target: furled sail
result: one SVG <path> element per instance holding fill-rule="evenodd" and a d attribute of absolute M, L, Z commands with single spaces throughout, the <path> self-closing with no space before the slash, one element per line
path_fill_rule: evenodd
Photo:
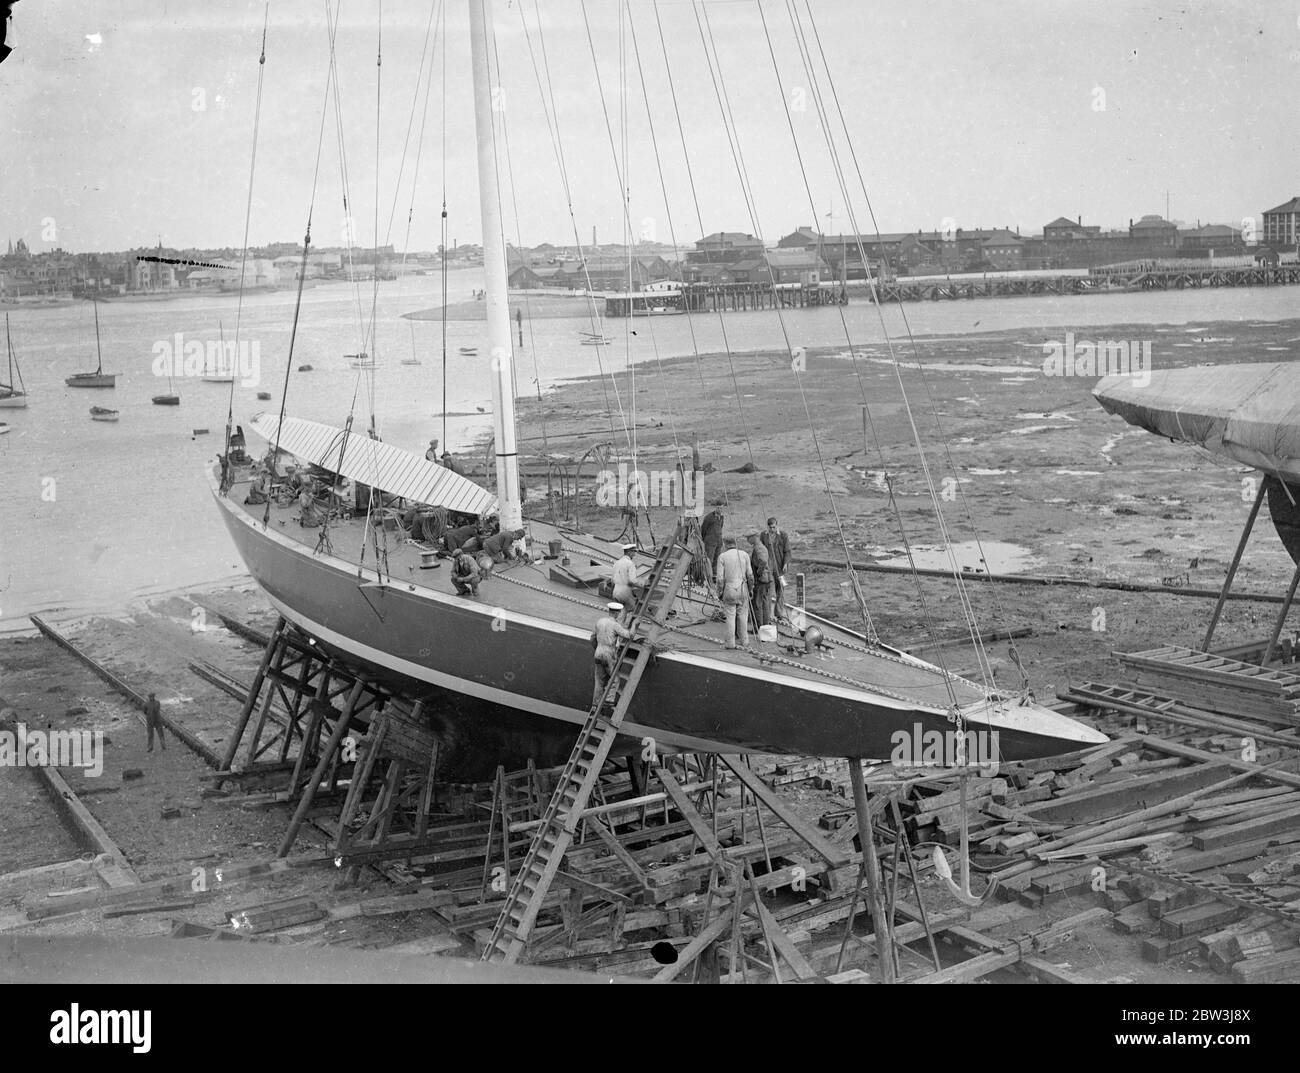
<path fill-rule="evenodd" d="M 278 426 L 280 448 L 301 459 L 388 493 L 421 503 L 437 506 L 465 514 L 484 515 L 497 512 L 497 498 L 476 483 L 416 454 L 356 432 L 349 433 L 340 463 L 340 448 L 343 444 L 344 430 L 326 424 L 287 416 L 281 425 L 276 414 L 263 412 L 252 417 L 251 428 L 271 443 L 276 443 Z"/>

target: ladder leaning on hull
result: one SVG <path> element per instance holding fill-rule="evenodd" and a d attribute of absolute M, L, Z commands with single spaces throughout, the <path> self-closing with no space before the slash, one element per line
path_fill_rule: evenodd
<path fill-rule="evenodd" d="M 689 526 L 679 526 L 670 541 L 659 551 L 644 590 L 634 608 L 629 627 L 636 636 L 619 644 L 613 673 L 602 696 L 593 705 L 560 777 L 520 868 L 513 881 L 481 959 L 514 964 L 527 945 L 537 917 L 572 839 L 652 653 L 652 644 L 672 608 L 674 598 L 688 574 L 693 554 L 689 543 Z M 606 717 L 603 713 L 611 703 L 614 711 Z"/>

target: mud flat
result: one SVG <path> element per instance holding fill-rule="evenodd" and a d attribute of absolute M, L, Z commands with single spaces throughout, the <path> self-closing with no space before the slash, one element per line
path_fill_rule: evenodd
<path fill-rule="evenodd" d="M 953 542 L 981 541 L 996 570 L 1212 587 L 1221 584 L 1250 504 L 1242 489 L 1250 473 L 1142 432 L 1105 413 L 1090 395 L 1096 379 L 1045 376 L 1043 343 L 1066 338 L 1066 327 L 925 338 L 899 345 L 900 372 L 881 345 L 808 351 L 806 372 L 796 378 L 784 353 L 709 354 L 639 367 L 634 392 L 625 372 L 617 377 L 623 415 L 606 416 L 614 403 L 608 379 L 592 377 L 567 382 L 541 399 L 521 398 L 518 405 L 523 451 L 542 452 L 542 426 L 551 454 L 576 459 L 599 441 L 625 445 L 624 422 L 635 425 L 641 469 L 672 469 L 678 452 L 688 469 L 696 434 L 702 463 L 714 468 L 703 477 L 702 497 L 723 506 L 728 532 L 743 537 L 775 515 L 790 534 L 795 571 L 801 556 L 843 559 L 840 531 L 825 492 L 833 491 L 845 542 L 854 560 L 896 562 L 905 553 L 899 518 L 910 544 L 932 548 L 943 544 L 903 401 L 905 390 Z M 1032 626 L 1033 635 L 1016 643 L 1041 697 L 1066 681 L 1099 676 L 1114 649 L 1141 647 L 1152 638 L 1190 644 L 1202 638 L 1212 603 L 1171 595 L 1064 587 L 970 584 L 971 598 L 981 630 Z M 1151 341 L 1153 368 L 1300 358 L 1300 320 L 1276 322 L 1208 322 L 1191 326 L 1116 325 L 1074 334 L 1079 337 Z M 897 644 L 918 643 L 962 629 L 950 579 L 860 574 L 877 630 Z M 1269 524 L 1260 523 L 1235 588 L 1266 592 L 1284 591 L 1293 566 Z M 840 568 L 806 566 L 810 606 L 851 626 L 859 616 Z M 1228 603 L 1218 634 L 1226 642 L 1267 633 L 1277 609 L 1269 604 Z M 616 509 L 599 510 L 583 506 L 582 524 L 614 537 L 623 523 Z M 1010 661 L 994 659 L 1007 687 L 1020 681 Z M 672 511 L 656 511 L 656 535 L 668 531 Z M 590 491 L 596 466 L 587 461 L 582 486 Z M 962 565 L 979 567 L 977 552 Z"/>

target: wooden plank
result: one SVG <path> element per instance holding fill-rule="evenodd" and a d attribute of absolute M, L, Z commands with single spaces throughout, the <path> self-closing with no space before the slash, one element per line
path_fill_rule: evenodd
<path fill-rule="evenodd" d="M 849 854 L 846 850 L 827 841 L 815 826 L 796 814 L 764 783 L 746 766 L 742 757 L 734 755 L 721 755 L 720 759 L 733 771 L 741 782 L 788 827 L 798 835 L 812 850 L 832 867 L 842 867 L 849 862 Z"/>
<path fill-rule="evenodd" d="M 1300 841 L 1300 832 L 1293 831 L 1271 837 L 1259 838 L 1211 851 L 1190 851 L 1172 858 L 1169 865 L 1180 872 L 1193 873 L 1216 868 L 1262 855 L 1270 846 L 1290 844 Z"/>
<path fill-rule="evenodd" d="M 768 937 L 772 944 L 790 966 L 798 979 L 805 980 L 816 978 L 817 974 L 806 960 L 785 931 L 777 923 L 768 909 L 763 903 L 761 897 L 754 897 L 749 904 L 749 908 L 755 910 L 767 932 Z"/>
<path fill-rule="evenodd" d="M 1164 771 L 1117 782 L 1111 782 L 1059 798 L 1023 806 L 1020 810 L 1024 815 L 1037 819 L 1074 823 L 1096 822 L 1114 818 L 1136 809 L 1144 809 L 1209 784 L 1224 776 L 1217 766 L 1207 764 L 1168 772 Z"/>
<path fill-rule="evenodd" d="M 32 767 L 42 783 L 52 803 L 71 827 L 78 841 L 98 855 L 105 856 L 115 864 L 112 874 L 121 880 L 111 885 L 129 887 L 140 883 L 125 855 L 108 833 L 83 804 L 55 766 L 47 764 L 39 764 Z M 17 727 L 8 720 L 0 720 L 0 729 L 17 736 Z"/>
<path fill-rule="evenodd" d="M 1021 958 L 1018 968 L 1027 972 L 1039 982 L 1049 984 L 1089 984 L 1094 982 L 1062 966 L 1056 965 L 1041 958 L 1030 956 Z"/>
<path fill-rule="evenodd" d="M 589 829 L 595 832 L 600 839 L 609 849 L 614 856 L 635 878 L 643 886 L 649 886 L 646 874 L 636 860 L 609 830 L 605 826 L 603 820 L 598 817 L 590 817 L 586 821 Z"/>
<path fill-rule="evenodd" d="M 722 849 L 709 827 L 704 821 L 685 792 L 665 765 L 656 769 L 656 773 L 667 794 L 690 827 L 692 832 L 713 860 L 721 863 L 723 859 Z"/>
<path fill-rule="evenodd" d="M 122 679 L 84 652 L 42 620 L 39 616 L 31 615 L 30 619 L 45 636 L 67 651 L 110 685 L 138 710 L 143 712 L 147 703 L 146 699 L 125 683 Z M 159 717 L 164 727 L 172 733 L 213 768 L 220 769 L 223 765 L 222 760 L 212 748 L 198 738 L 189 730 L 161 712 Z"/>
<path fill-rule="evenodd" d="M 1280 812 L 1233 824 L 1211 828 L 1193 834 L 1193 845 L 1198 850 L 1210 850 L 1271 834 L 1300 829 L 1300 808 L 1290 808 Z"/>
<path fill-rule="evenodd" d="M 1012 952 L 992 952 L 980 955 L 951 967 L 920 977 L 912 982 L 919 984 L 943 984 L 971 982 L 996 971 L 1016 965 L 1021 959 L 1021 953 L 1017 950 Z"/>
<path fill-rule="evenodd" d="M 680 951 L 678 959 L 675 963 L 663 967 L 653 978 L 657 981 L 672 981 L 683 971 L 713 942 L 732 927 L 733 911 L 723 911 Z"/>

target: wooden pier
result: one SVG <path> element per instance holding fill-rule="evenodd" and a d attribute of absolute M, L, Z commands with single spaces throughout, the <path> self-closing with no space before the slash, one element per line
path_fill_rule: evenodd
<path fill-rule="evenodd" d="M 881 302 L 954 300 L 998 297 L 1055 296 L 1121 292 L 1162 291 L 1226 287 L 1262 287 L 1300 284 L 1300 263 L 1245 266 L 1216 266 L 1208 263 L 1203 267 L 1153 267 L 1095 268 L 1086 275 L 999 275 L 887 280 L 877 284 Z"/>
<path fill-rule="evenodd" d="M 605 295 L 605 315 L 611 317 L 634 316 L 748 311 L 810 308 L 847 303 L 847 292 L 841 284 L 815 284 L 807 286 L 795 283 L 773 285 L 769 282 L 716 284 L 710 283 L 687 283 L 674 290 L 653 291 Z"/>

